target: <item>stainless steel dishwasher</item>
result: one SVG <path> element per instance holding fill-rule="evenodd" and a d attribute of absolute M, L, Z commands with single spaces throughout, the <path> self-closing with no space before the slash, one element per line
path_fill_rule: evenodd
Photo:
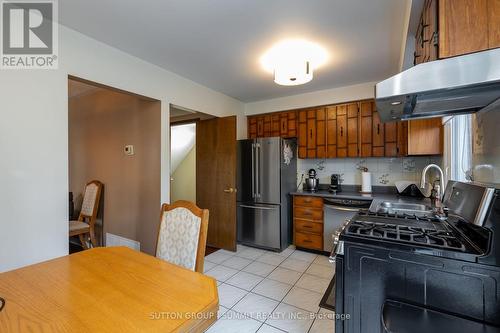
<path fill-rule="evenodd" d="M 372 200 L 354 199 L 324 198 L 324 247 L 323 251 L 331 252 L 333 247 L 333 235 L 336 230 L 340 228 L 347 219 L 351 219 L 360 209 L 366 209 L 370 207 Z"/>

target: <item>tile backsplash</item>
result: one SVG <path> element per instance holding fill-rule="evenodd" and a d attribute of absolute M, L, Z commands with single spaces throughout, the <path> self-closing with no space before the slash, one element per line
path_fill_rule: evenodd
<path fill-rule="evenodd" d="M 309 169 L 315 169 L 321 184 L 329 184 L 331 174 L 341 174 L 343 180 L 342 184 L 355 185 L 361 185 L 361 173 L 357 167 L 366 167 L 372 174 L 372 185 L 377 186 L 394 186 L 395 182 L 399 180 L 404 180 L 420 182 L 421 172 L 426 165 L 433 163 L 440 165 L 442 164 L 442 156 L 430 157 L 419 157 L 389 158 L 348 158 L 326 159 L 299 159 L 297 165 L 298 178 L 296 183 L 299 183 L 303 173 L 305 178 Z"/>

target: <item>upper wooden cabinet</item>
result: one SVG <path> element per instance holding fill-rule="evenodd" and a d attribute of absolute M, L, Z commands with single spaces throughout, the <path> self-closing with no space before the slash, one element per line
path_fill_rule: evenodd
<path fill-rule="evenodd" d="M 500 47 L 500 0 L 425 0 L 419 26 L 417 31 L 414 64 L 425 62 L 480 51 L 493 48 Z"/>
<path fill-rule="evenodd" d="M 380 119 L 373 100 L 363 100 L 363 101 L 283 112 L 248 117 L 248 128 L 249 138 L 267 136 L 298 137 L 298 154 L 299 158 L 372 157 L 398 157 L 412 155 L 435 155 L 442 154 L 443 141 L 442 136 L 442 127 L 440 118 L 387 123 L 381 123 Z"/>
<path fill-rule="evenodd" d="M 288 111 L 286 112 L 282 112 L 248 117 L 248 138 L 254 138 L 261 137 L 280 136 L 286 138 L 297 137 L 296 116 L 296 111 Z"/>
<path fill-rule="evenodd" d="M 415 120 L 407 122 L 407 152 L 402 152 L 408 155 L 439 155 L 443 153 L 443 133 L 442 118 L 431 118 L 427 119 Z"/>

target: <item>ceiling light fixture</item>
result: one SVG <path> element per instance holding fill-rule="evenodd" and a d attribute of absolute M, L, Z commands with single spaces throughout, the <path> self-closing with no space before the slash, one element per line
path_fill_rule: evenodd
<path fill-rule="evenodd" d="M 274 74 L 274 82 L 281 85 L 290 86 L 304 84 L 312 80 L 313 76 L 313 71 L 328 61 L 328 55 L 325 49 L 317 44 L 305 40 L 295 39 L 287 39 L 276 44 L 261 57 L 260 62 L 263 68 L 267 71 Z"/>

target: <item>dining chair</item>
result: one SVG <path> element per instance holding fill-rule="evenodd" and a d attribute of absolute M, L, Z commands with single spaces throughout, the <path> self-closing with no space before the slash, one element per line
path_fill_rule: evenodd
<path fill-rule="evenodd" d="M 209 214 L 209 210 L 199 208 L 194 203 L 187 201 L 181 200 L 170 204 L 163 204 L 161 209 L 160 222 L 156 247 L 156 257 L 197 272 L 203 273 L 204 260 L 208 226 Z"/>
<path fill-rule="evenodd" d="M 78 236 L 82 246 L 84 249 L 88 249 L 87 241 L 90 236 L 90 242 L 93 248 L 97 245 L 95 235 L 95 225 L 103 184 L 97 180 L 93 180 L 86 185 L 84 193 L 82 205 L 78 220 L 69 222 L 69 237 Z"/>

